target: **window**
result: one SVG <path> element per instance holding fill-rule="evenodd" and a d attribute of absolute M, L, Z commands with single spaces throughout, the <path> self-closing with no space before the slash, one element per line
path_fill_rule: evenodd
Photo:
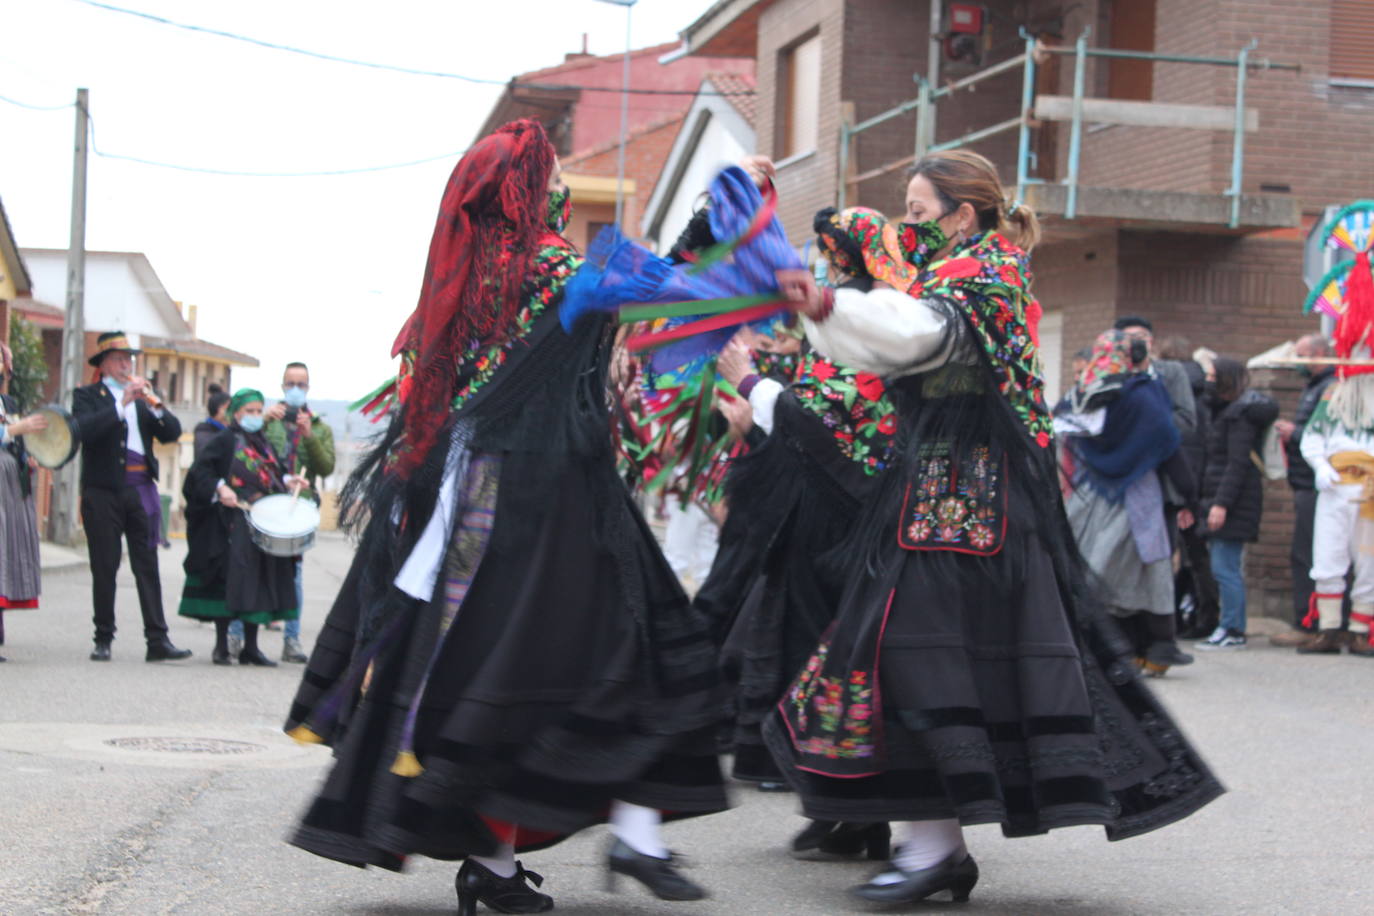
<path fill-rule="evenodd" d="M 1374 80 L 1374 0 L 1333 0 L 1331 10 L 1329 76 L 1334 79 Z"/>
<path fill-rule="evenodd" d="M 821 45 L 819 33 L 813 35 L 781 52 L 779 63 L 780 104 L 778 158 L 783 159 L 815 150 L 818 132 L 820 93 L 820 55 Z"/>
<path fill-rule="evenodd" d="M 1110 7 L 1110 49 L 1153 52 L 1155 47 L 1156 0 L 1114 0 Z M 1111 59 L 1108 66 L 1107 97 L 1117 99 L 1147 101 L 1152 100 L 1153 60 Z"/>

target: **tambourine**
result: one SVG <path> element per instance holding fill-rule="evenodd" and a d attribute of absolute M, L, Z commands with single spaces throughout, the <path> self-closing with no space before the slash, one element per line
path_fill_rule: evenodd
<path fill-rule="evenodd" d="M 37 409 L 30 415 L 42 415 L 48 420 L 45 429 L 22 436 L 28 454 L 41 466 L 56 470 L 68 464 L 78 453 L 80 446 L 79 428 L 73 415 L 58 404 L 50 404 Z"/>

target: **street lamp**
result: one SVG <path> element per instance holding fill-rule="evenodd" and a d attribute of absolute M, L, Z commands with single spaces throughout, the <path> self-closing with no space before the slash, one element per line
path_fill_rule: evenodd
<path fill-rule="evenodd" d="M 626 7 L 626 46 L 623 64 L 622 81 L 621 111 L 617 173 L 615 221 L 624 231 L 622 223 L 624 204 L 624 180 L 628 119 L 628 104 L 630 80 L 631 34 L 631 19 L 632 7 L 638 0 L 599 0 L 597 1 Z"/>

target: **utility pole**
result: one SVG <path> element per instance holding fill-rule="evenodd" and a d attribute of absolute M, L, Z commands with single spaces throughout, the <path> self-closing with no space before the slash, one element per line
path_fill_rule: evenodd
<path fill-rule="evenodd" d="M 85 231 L 88 151 L 89 147 L 89 113 L 88 90 L 80 87 L 77 91 L 70 233 L 62 351 L 61 378 L 58 401 L 69 405 L 74 390 L 81 385 L 85 359 L 84 299 L 85 261 Z M 73 462 L 55 473 L 55 493 L 49 522 L 50 536 L 53 541 L 70 546 L 76 544 L 79 521 L 78 466 Z"/>
<path fill-rule="evenodd" d="M 632 7 L 638 0 L 602 0 L 600 1 L 626 7 L 626 47 L 622 69 L 622 84 L 616 194 L 615 222 L 625 231 L 623 224 L 624 202 L 625 162 L 628 127 L 631 49 L 631 21 Z M 637 232 L 627 232 L 628 236 Z"/>

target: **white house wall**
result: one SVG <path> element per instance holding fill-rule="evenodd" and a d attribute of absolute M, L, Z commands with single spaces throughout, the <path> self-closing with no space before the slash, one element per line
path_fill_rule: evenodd
<path fill-rule="evenodd" d="M 87 256 L 85 281 L 84 322 L 88 331 L 122 330 L 131 335 L 149 335 L 170 338 L 186 336 L 186 326 L 169 320 L 167 292 L 154 278 L 141 277 L 135 259 L 127 255 L 104 257 L 98 252 Z M 66 306 L 66 251 L 24 251 L 24 258 L 33 282 L 33 296 L 41 301 Z"/>
<path fill-rule="evenodd" d="M 660 253 L 664 253 L 673 243 L 695 210 L 699 197 L 722 167 L 733 164 L 754 151 L 754 131 L 727 99 L 717 96 L 698 96 L 686 119 L 667 161 L 647 208 L 642 231 L 651 236 L 654 225 L 658 226 L 656 241 Z M 708 118 L 695 146 L 688 147 L 702 117 Z M 681 177 L 674 188 L 669 186 L 680 169 Z"/>

